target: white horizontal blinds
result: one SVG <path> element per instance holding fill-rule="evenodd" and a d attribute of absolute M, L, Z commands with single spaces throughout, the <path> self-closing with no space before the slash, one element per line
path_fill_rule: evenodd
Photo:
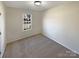
<path fill-rule="evenodd" d="M 22 29 L 27 30 L 32 29 L 32 17 L 31 13 L 27 13 L 27 15 L 25 12 L 24 17 L 24 21 L 23 25 L 24 23 L 23 27 L 25 28 Z"/>

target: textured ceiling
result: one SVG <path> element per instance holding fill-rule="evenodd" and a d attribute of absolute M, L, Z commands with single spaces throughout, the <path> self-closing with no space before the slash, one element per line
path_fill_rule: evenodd
<path fill-rule="evenodd" d="M 47 10 L 49 8 L 57 6 L 63 4 L 67 3 L 69 2 L 61 1 L 42 1 L 42 4 L 40 6 L 36 6 L 34 5 L 34 1 L 5 1 L 4 3 L 7 7 L 11 7 L 22 8 L 28 9 L 29 8 L 33 10 L 40 11 Z"/>

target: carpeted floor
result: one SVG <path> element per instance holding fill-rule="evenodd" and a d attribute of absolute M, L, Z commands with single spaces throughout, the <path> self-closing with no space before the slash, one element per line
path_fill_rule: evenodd
<path fill-rule="evenodd" d="M 63 58 L 77 57 L 75 58 L 79 57 L 79 55 L 78 55 L 71 51 L 59 44 L 50 39 L 49 39 L 46 37 L 42 35 L 37 35 L 32 37 L 26 38 L 18 41 L 12 42 L 14 43 L 9 43 L 6 48 L 6 50 L 3 57 L 6 58 L 62 58 L 65 57 Z"/>

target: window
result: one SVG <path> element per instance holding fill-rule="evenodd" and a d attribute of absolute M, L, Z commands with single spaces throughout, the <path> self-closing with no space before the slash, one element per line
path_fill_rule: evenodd
<path fill-rule="evenodd" d="M 24 24 L 23 22 L 24 25 L 23 26 L 24 28 L 22 29 L 27 30 L 33 29 L 32 28 L 32 15 L 30 14 L 24 14 L 24 20 L 23 18 Z"/>

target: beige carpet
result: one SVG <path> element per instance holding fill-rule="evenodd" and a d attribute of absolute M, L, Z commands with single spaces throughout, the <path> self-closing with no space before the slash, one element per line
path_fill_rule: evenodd
<path fill-rule="evenodd" d="M 50 39 L 49 39 L 46 37 L 42 35 L 38 35 L 31 37 L 27 38 L 17 41 L 14 42 L 7 45 L 5 53 L 3 57 L 6 58 L 56 58 L 60 57 L 58 58 L 62 57 L 60 58 L 65 57 L 63 58 L 67 57 L 65 58 L 72 57 L 79 57 L 79 55 L 78 55 L 71 51 L 67 49 L 61 45 L 57 43 Z"/>

